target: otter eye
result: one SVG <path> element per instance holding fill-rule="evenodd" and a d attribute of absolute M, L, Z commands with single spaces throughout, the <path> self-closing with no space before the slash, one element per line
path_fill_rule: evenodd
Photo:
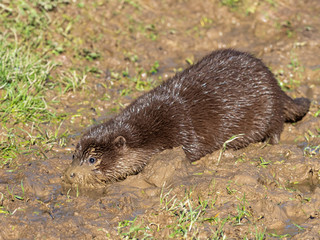
<path fill-rule="evenodd" d="M 72 160 L 74 160 L 75 156 L 76 155 L 72 155 Z"/>
<path fill-rule="evenodd" d="M 94 164 L 96 162 L 96 158 L 92 157 L 89 158 L 89 163 L 92 164 Z"/>

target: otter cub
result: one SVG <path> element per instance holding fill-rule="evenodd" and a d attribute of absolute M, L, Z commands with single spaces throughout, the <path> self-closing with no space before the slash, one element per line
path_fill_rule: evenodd
<path fill-rule="evenodd" d="M 235 135 L 244 134 L 228 144 L 228 148 L 237 149 L 242 148 L 253 142 L 268 141 L 272 144 L 277 144 L 285 121 L 294 122 L 300 120 L 309 110 L 310 101 L 305 98 L 292 99 L 281 90 L 274 76 L 266 66 L 258 59 L 247 53 L 227 49 L 212 52 L 201 60 L 134 101 L 118 115 L 107 122 L 94 126 L 85 133 L 76 147 L 71 167 L 66 172 L 67 181 L 94 186 L 100 183 L 116 181 L 138 172 L 147 164 L 152 155 L 166 149 L 182 145 L 188 159 L 194 161 L 222 147 L 223 143 Z"/>

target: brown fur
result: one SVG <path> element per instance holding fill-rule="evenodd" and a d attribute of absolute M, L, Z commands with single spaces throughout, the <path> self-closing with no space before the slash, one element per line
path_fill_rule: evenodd
<path fill-rule="evenodd" d="M 113 119 L 93 127 L 84 134 L 76 148 L 72 165 L 91 168 L 87 176 L 79 176 L 72 166 L 68 171 L 70 182 L 84 182 L 88 179 L 95 178 L 102 182 L 115 181 L 140 171 L 148 161 L 152 155 L 165 149 L 171 148 L 182 145 L 188 159 L 194 161 L 222 147 L 223 143 L 235 135 L 244 134 L 227 144 L 229 148 L 237 149 L 245 147 L 250 143 L 268 140 L 272 144 L 278 143 L 285 121 L 293 122 L 299 120 L 308 112 L 310 101 L 305 98 L 292 99 L 281 90 L 274 76 L 266 66 L 258 59 L 247 53 L 227 49 L 212 52 L 197 63 L 137 99 Z M 89 163 L 90 156 L 96 160 L 94 164 Z"/>

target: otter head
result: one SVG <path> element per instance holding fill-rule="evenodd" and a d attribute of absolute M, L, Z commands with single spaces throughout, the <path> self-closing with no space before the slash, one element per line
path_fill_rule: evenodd
<path fill-rule="evenodd" d="M 109 182 L 113 182 L 124 179 L 129 175 L 135 174 L 141 170 L 145 164 L 145 160 L 141 157 L 146 155 L 137 149 L 130 148 L 125 137 L 121 136 L 109 137 L 83 136 L 76 148 L 73 157 L 72 165 L 66 170 L 64 180 L 68 183 L 75 184 L 86 187 L 96 187 Z"/>

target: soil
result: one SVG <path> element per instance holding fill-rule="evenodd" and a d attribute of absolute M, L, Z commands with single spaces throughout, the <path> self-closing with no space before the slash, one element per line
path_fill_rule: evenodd
<path fill-rule="evenodd" d="M 61 130 L 72 129 L 65 148 L 57 145 L 45 154 L 45 160 L 34 155 L 18 155 L 19 169 L 13 172 L 0 169 L 0 205 L 9 209 L 10 214 L 0 214 L 1 229 L 0 238 L 7 239 L 161 239 L 171 238 L 204 239 L 320 239 L 320 120 L 318 116 L 320 107 L 320 2 L 316 0 L 292 1 L 242 1 L 236 6 L 227 6 L 221 3 L 228 1 L 160 1 L 148 0 L 126 1 L 82 1 L 83 7 L 78 7 L 75 0 L 48 13 L 52 19 L 65 15 L 74 20 L 68 40 L 54 36 L 56 42 L 70 41 L 77 45 L 54 57 L 62 63 L 61 70 L 71 67 L 99 69 L 101 74 L 89 73 L 82 91 L 68 92 L 58 97 L 60 102 L 54 106 L 57 111 L 71 115 L 61 126 Z M 125 71 L 131 76 L 139 76 L 146 91 L 212 50 L 227 47 L 251 52 L 264 61 L 276 75 L 286 93 L 292 97 L 307 97 L 312 100 L 310 111 L 299 123 L 286 124 L 278 145 L 259 143 L 237 151 L 223 149 L 206 156 L 192 164 L 187 161 L 181 147 L 165 151 L 154 156 L 142 172 L 125 180 L 97 189 L 86 189 L 65 185 L 60 178 L 72 160 L 72 153 L 83 131 L 92 124 L 111 117 L 143 92 L 135 90 L 136 82 L 126 82 L 120 78 L 114 77 L 114 73 Z M 74 57 L 75 52 L 79 53 L 83 49 L 99 53 L 100 57 L 88 60 Z M 139 75 L 139 69 L 151 69 L 157 60 L 159 64 L 157 71 Z M 182 220 L 184 216 L 195 211 L 198 215 L 190 215 L 187 222 Z M 130 89 L 130 94 L 122 94 L 125 89 Z M 48 94 L 47 99 L 55 97 Z"/>

